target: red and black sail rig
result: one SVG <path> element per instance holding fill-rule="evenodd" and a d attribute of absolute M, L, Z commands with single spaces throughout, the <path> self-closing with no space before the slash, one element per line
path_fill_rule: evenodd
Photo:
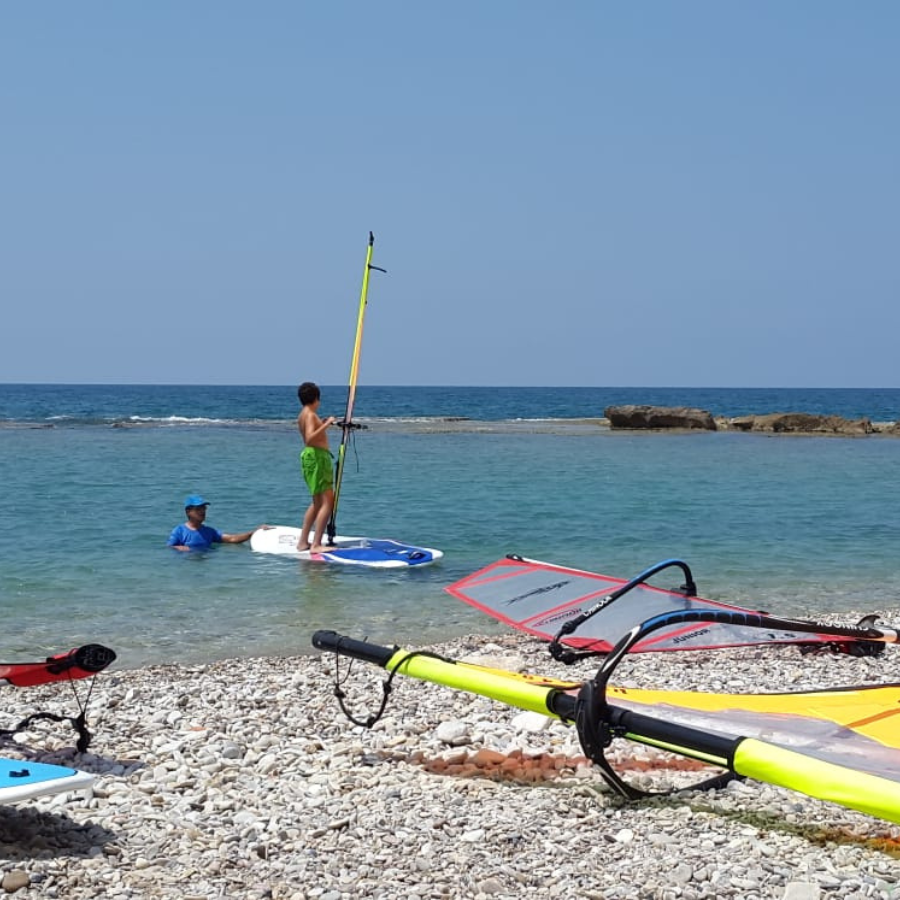
<path fill-rule="evenodd" d="M 712 620 L 676 616 L 666 619 L 666 626 L 643 637 L 628 652 L 703 650 L 772 643 L 850 652 L 856 655 L 877 655 L 885 649 L 881 642 L 846 642 L 826 633 L 769 627 L 768 631 L 747 625 L 741 616 L 767 613 L 700 597 L 689 565 L 681 559 L 665 559 L 628 580 L 510 554 L 446 587 L 447 592 L 510 626 L 548 641 L 551 656 L 565 663 L 610 652 L 617 637 L 629 629 L 657 615 L 706 610 L 736 613 L 736 617 L 716 617 Z M 676 570 L 684 582 L 674 590 L 649 584 L 650 579 L 668 570 Z M 859 622 L 860 627 L 873 624 L 875 616 Z"/>
<path fill-rule="evenodd" d="M 13 728 L 0 730 L 0 736 L 11 736 L 28 728 L 32 722 L 44 719 L 56 722 L 70 722 L 78 735 L 76 747 L 79 752 L 86 752 L 92 736 L 87 727 L 86 710 L 93 686 L 93 681 L 83 702 L 73 683 L 78 679 L 91 678 L 108 667 L 116 658 L 116 652 L 102 645 L 90 643 L 47 658 L 40 662 L 0 664 L 0 683 L 22 688 L 64 681 L 70 683 L 79 711 L 76 717 L 68 717 L 46 712 L 35 713 L 25 718 Z"/>
<path fill-rule="evenodd" d="M 756 735 L 745 716 L 728 711 L 719 715 L 715 727 L 699 726 L 672 717 L 669 704 L 657 701 L 638 710 L 624 698 L 627 692 L 609 685 L 609 676 L 636 642 L 669 623 L 668 616 L 691 617 L 694 621 L 717 622 L 738 614 L 727 611 L 705 610 L 659 616 L 632 629 L 616 645 L 594 677 L 583 682 L 568 682 L 459 662 L 433 654 L 355 640 L 330 631 L 317 631 L 311 640 L 315 648 L 380 666 L 389 672 L 380 711 L 364 720 L 352 719 L 371 728 L 383 711 L 396 673 L 492 698 L 508 705 L 557 718 L 576 726 L 581 746 L 613 789 L 625 799 L 635 800 L 649 793 L 625 782 L 606 757 L 606 750 L 615 739 L 626 739 L 723 769 L 723 775 L 693 786 L 702 789 L 734 777 L 747 777 L 784 787 L 900 824 L 900 734 L 884 716 L 894 712 L 900 696 L 900 684 L 836 689 L 829 693 L 843 703 L 845 717 L 835 717 L 816 708 L 828 691 L 775 695 L 743 695 L 751 699 L 766 698 L 783 724 L 781 737 L 768 739 L 766 727 Z M 896 630 L 846 627 L 748 614 L 742 624 L 762 628 L 814 629 L 847 641 L 897 641 Z M 798 746 L 792 728 L 801 733 L 804 719 L 831 730 L 831 745 L 824 748 L 817 734 Z M 858 721 L 858 696 L 865 690 L 884 715 L 876 713 Z M 805 712 L 784 713 L 778 707 L 790 704 L 781 698 L 809 703 Z M 335 690 L 343 709 L 343 693 L 336 673 Z M 695 698 L 716 698 L 716 694 L 694 693 Z M 674 696 L 677 692 L 655 692 Z"/>

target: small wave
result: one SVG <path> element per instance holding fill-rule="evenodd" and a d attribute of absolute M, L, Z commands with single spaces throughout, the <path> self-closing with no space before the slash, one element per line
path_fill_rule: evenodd
<path fill-rule="evenodd" d="M 156 416 L 135 415 L 121 416 L 102 416 L 54 415 L 41 419 L 0 420 L 0 427 L 9 428 L 83 428 L 109 427 L 123 429 L 146 428 L 193 427 L 230 427 L 277 428 L 288 427 L 284 420 L 254 419 L 239 419 L 176 415 Z"/>
<path fill-rule="evenodd" d="M 195 417 L 171 415 L 162 417 L 136 416 L 131 416 L 126 420 L 117 420 L 106 424 L 121 428 L 187 427 L 252 428 L 285 428 L 287 423 L 280 420 L 256 419 L 243 419 Z"/>
<path fill-rule="evenodd" d="M 236 420 L 205 417 L 194 417 L 171 415 L 162 417 L 142 416 L 134 415 L 127 418 L 131 424 L 142 425 L 200 425 L 223 424 L 234 424 Z"/>

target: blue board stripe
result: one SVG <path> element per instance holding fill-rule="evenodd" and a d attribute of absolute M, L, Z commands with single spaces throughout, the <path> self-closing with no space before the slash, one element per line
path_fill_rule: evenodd
<path fill-rule="evenodd" d="M 23 760 L 0 759 L 0 788 L 11 787 L 16 787 L 64 778 L 77 774 L 74 770 L 66 767 Z"/>

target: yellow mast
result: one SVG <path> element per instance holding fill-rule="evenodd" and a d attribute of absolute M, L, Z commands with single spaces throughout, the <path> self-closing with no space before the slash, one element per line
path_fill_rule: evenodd
<path fill-rule="evenodd" d="M 344 460 L 349 436 L 352 429 L 360 427 L 352 421 L 358 375 L 364 322 L 367 305 L 369 274 L 372 269 L 383 272 L 387 271 L 371 264 L 374 242 L 374 234 L 370 231 L 360 297 L 356 333 L 350 369 L 347 404 L 343 421 L 338 423 L 342 429 L 342 437 L 335 465 L 334 494 L 334 504 L 327 528 L 329 543 L 333 543 L 336 533 L 336 518 L 340 497 Z"/>

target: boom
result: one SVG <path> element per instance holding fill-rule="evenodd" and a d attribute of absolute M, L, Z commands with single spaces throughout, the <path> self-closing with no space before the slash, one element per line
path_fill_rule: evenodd
<path fill-rule="evenodd" d="M 612 667 L 637 637 L 640 627 L 624 637 L 596 676 L 581 683 L 563 682 L 457 662 L 427 653 L 386 647 L 351 639 L 330 631 L 317 631 L 311 640 L 316 648 L 379 665 L 393 675 L 397 673 L 471 692 L 575 724 L 582 747 L 614 789 L 626 799 L 636 799 L 648 793 L 624 782 L 605 757 L 605 750 L 615 738 L 623 738 L 720 767 L 727 774 L 694 787 L 708 787 L 734 776 L 753 777 L 900 824 L 900 747 L 890 725 L 885 739 L 884 716 L 890 716 L 897 707 L 900 685 L 841 689 L 803 694 L 743 695 L 730 695 L 714 726 L 692 724 L 705 721 L 700 715 L 683 722 L 672 712 L 691 713 L 691 697 L 716 698 L 721 695 L 684 692 L 647 692 L 653 696 L 640 711 L 628 697 L 634 691 L 608 687 L 607 680 Z M 751 710 L 764 723 L 755 735 L 745 714 L 734 715 L 734 709 Z M 760 628 L 772 627 L 764 615 L 747 623 Z M 801 742 L 797 736 L 811 727 L 813 736 Z M 828 731 L 830 746 L 824 747 L 819 733 Z M 859 629 L 849 628 L 846 637 L 854 640 Z M 781 722 L 781 734 L 770 729 L 772 722 Z M 646 626 L 649 632 L 663 626 L 654 621 Z M 865 690 L 869 707 L 859 705 Z M 872 706 L 885 711 L 880 715 L 869 712 Z M 389 682 L 384 686 L 385 700 L 390 692 Z M 792 709 L 801 703 L 803 712 Z"/>

